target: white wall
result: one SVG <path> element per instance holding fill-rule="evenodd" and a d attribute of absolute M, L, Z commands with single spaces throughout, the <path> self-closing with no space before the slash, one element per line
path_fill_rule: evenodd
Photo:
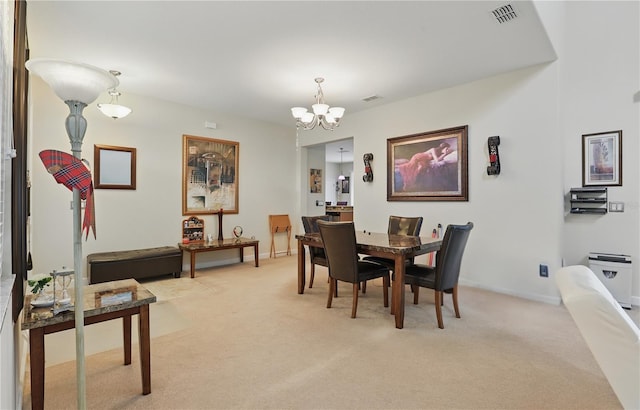
<path fill-rule="evenodd" d="M 562 110 L 559 132 L 564 138 L 565 145 L 563 186 L 565 194 L 572 187 L 581 187 L 582 176 L 581 139 L 583 134 L 622 130 L 622 187 L 608 187 L 609 201 L 625 202 L 625 213 L 609 213 L 603 216 L 566 214 L 564 222 L 564 256 L 567 264 L 588 264 L 586 256 L 591 251 L 632 255 L 634 265 L 632 295 L 636 296 L 636 305 L 640 302 L 637 298 L 640 293 L 639 267 L 640 229 L 640 169 L 638 161 L 640 150 L 638 138 L 640 134 L 640 102 L 633 97 L 640 91 L 640 2 L 565 2 L 566 18 L 564 25 L 570 29 L 564 31 L 560 44 L 562 55 L 567 56 L 559 61 L 559 98 Z"/>
<path fill-rule="evenodd" d="M 637 138 L 638 134 L 637 103 L 633 104 L 633 94 L 638 91 L 638 3 L 557 2 L 543 4 L 546 21 L 559 57 L 556 62 L 520 70 L 345 116 L 337 135 L 313 131 L 300 134 L 300 145 L 315 144 L 338 138 L 354 136 L 354 159 L 372 151 L 374 182 L 365 184 L 360 178 L 353 179 L 356 206 L 354 216 L 357 229 L 386 231 L 389 214 L 424 216 L 423 235 L 428 235 L 437 224 L 474 222 L 475 226 L 468 243 L 461 275 L 462 283 L 537 300 L 559 303 L 560 299 L 552 275 L 564 263 L 582 263 L 589 250 L 613 251 L 633 255 L 633 286 L 634 304 L 640 303 L 638 268 L 638 197 Z M 468 151 L 469 202 L 386 202 L 387 138 L 463 125 L 469 125 Z M 598 218 L 566 216 L 565 196 L 570 187 L 581 185 L 581 133 L 622 129 L 626 156 L 623 187 L 611 189 L 612 199 L 627 201 L 627 212 Z M 501 176 L 487 176 L 487 137 L 500 135 Z M 549 264 L 550 278 L 539 277 L 538 265 Z M 593 41 L 605 29 L 607 41 Z"/>
<path fill-rule="evenodd" d="M 260 240 L 260 257 L 268 257 L 271 238 L 268 223 L 268 214 L 289 214 L 292 219 L 299 219 L 293 199 L 299 196 L 295 183 L 286 183 L 286 176 L 296 175 L 295 129 L 287 129 L 273 125 L 129 94 L 121 97 L 120 102 L 134 109 L 125 119 L 113 120 L 100 113 L 93 103 L 84 110 L 88 125 L 83 147 L 83 157 L 93 163 L 93 145 L 100 144 L 137 148 L 137 190 L 117 190 L 99 189 L 95 191 L 97 239 L 83 240 L 83 254 L 170 245 L 175 245 L 181 240 L 182 202 L 182 135 L 186 134 L 235 141 L 239 141 L 239 214 L 224 215 L 223 223 L 225 236 L 230 236 L 234 225 L 242 225 L 246 237 L 254 236 Z M 32 227 L 31 249 L 34 265 L 33 274 L 49 272 L 62 266 L 73 267 L 71 192 L 58 183 L 47 173 L 38 156 L 39 151 L 46 149 L 71 150 L 63 124 L 69 109 L 39 77 L 31 76 L 30 132 L 32 191 Z M 198 255 L 198 266 L 238 260 L 237 251 L 207 253 Z M 201 215 L 205 220 L 205 232 L 217 232 L 217 215 Z M 218 123 L 217 130 L 204 128 L 205 120 Z M 97 101 L 107 101 L 106 92 Z M 278 244 L 277 249 L 286 249 L 286 245 Z"/>

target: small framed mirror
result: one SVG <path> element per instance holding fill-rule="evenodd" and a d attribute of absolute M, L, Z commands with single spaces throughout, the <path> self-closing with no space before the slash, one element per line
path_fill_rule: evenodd
<path fill-rule="evenodd" d="M 135 148 L 100 145 L 95 144 L 94 147 L 94 162 L 95 166 L 94 173 L 94 181 L 96 189 L 136 189 L 136 150 Z"/>

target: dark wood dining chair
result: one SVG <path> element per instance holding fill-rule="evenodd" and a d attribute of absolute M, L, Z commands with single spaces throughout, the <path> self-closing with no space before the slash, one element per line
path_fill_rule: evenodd
<path fill-rule="evenodd" d="M 378 278 L 383 278 L 383 290 L 384 306 L 388 308 L 388 290 L 390 277 L 388 268 L 384 265 L 369 261 L 359 260 L 357 251 L 355 230 L 353 222 L 333 222 L 317 221 L 327 258 L 330 281 L 327 308 L 331 308 L 334 291 L 338 281 L 350 282 L 353 286 L 352 318 L 356 317 L 359 289 L 359 283 Z"/>
<path fill-rule="evenodd" d="M 324 249 L 319 247 L 309 246 L 310 262 L 311 265 L 310 274 L 309 288 L 312 288 L 315 275 L 315 265 L 320 265 L 326 267 L 328 267 Z M 317 222 L 320 220 L 327 221 L 331 220 L 329 215 L 322 215 L 320 216 L 303 216 L 301 217 L 305 233 L 319 233 Z"/>
<path fill-rule="evenodd" d="M 411 217 L 389 216 L 388 229 L 387 233 L 395 235 L 419 236 L 423 219 L 423 217 Z M 363 259 L 383 264 L 389 267 L 393 271 L 395 263 L 393 259 L 373 256 L 367 256 Z M 407 259 L 407 264 L 409 265 L 413 264 L 413 258 Z"/>
<path fill-rule="evenodd" d="M 387 233 L 390 234 L 398 235 L 419 236 L 423 219 L 423 217 L 411 217 L 389 216 L 388 229 Z M 388 267 L 392 271 L 395 269 L 395 261 L 392 259 L 374 256 L 367 256 L 363 259 L 382 264 Z M 412 265 L 414 262 L 414 258 L 406 258 L 406 266 Z M 366 283 L 362 284 L 362 292 L 366 294 Z"/>
<path fill-rule="evenodd" d="M 420 287 L 433 289 L 435 296 L 434 300 L 438 325 L 440 329 L 444 328 L 442 316 L 443 293 L 451 293 L 456 318 L 460 318 L 458 302 L 458 281 L 462 259 L 470 232 L 474 226 L 471 221 L 464 225 L 447 225 L 441 248 L 436 254 L 436 260 L 435 267 L 420 264 L 416 264 L 406 267 L 404 283 L 411 285 L 414 295 L 414 304 L 418 304 L 419 292 Z"/>

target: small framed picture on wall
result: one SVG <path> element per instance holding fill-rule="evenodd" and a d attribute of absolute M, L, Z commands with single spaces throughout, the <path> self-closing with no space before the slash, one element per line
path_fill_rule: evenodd
<path fill-rule="evenodd" d="M 622 186 L 622 130 L 582 135 L 582 184 L 584 187 L 593 186 Z"/>

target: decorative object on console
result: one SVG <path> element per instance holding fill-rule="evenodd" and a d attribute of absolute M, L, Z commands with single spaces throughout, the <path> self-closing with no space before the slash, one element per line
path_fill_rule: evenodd
<path fill-rule="evenodd" d="M 371 153 L 367 153 L 363 155 L 363 159 L 365 167 L 365 174 L 363 177 L 363 181 L 366 182 L 372 182 L 373 180 L 373 174 L 371 166 L 371 162 L 373 159 L 373 154 Z"/>
<path fill-rule="evenodd" d="M 28 280 L 28 285 L 31 286 L 31 291 L 36 297 L 31 299 L 31 305 L 35 307 L 49 307 L 53 305 L 53 299 L 48 295 L 44 293 L 44 288 L 49 286 L 52 279 L 52 276 L 44 276 L 38 279 L 32 279 Z"/>
<path fill-rule="evenodd" d="M 468 201 L 468 180 L 467 137 L 468 125 L 387 139 L 387 201 Z"/>
<path fill-rule="evenodd" d="M 223 218 L 223 214 L 224 212 L 222 208 L 217 212 L 218 218 L 218 240 L 221 241 L 224 239 L 223 234 L 222 222 Z"/>
<path fill-rule="evenodd" d="M 240 238 L 241 237 L 243 232 L 243 228 L 242 227 L 238 225 L 233 228 L 233 234 L 236 238 Z"/>
<path fill-rule="evenodd" d="M 54 270 L 49 274 L 53 279 L 53 311 L 54 315 L 63 312 L 73 310 L 74 306 L 71 302 L 71 298 L 68 291 L 69 288 L 73 279 L 74 271 L 68 270 L 63 266 L 61 271 Z M 59 291 L 56 289 L 58 282 L 61 287 Z"/>
<path fill-rule="evenodd" d="M 118 99 L 121 94 L 115 87 L 109 89 L 108 93 L 111 98 L 109 104 L 97 104 L 97 108 L 105 115 L 114 119 L 123 118 L 130 114 L 132 110 L 128 107 L 118 104 Z M 121 72 L 114 70 L 108 70 L 114 77 L 121 75 Z"/>
<path fill-rule="evenodd" d="M 498 147 L 500 144 L 500 137 L 498 136 L 488 137 L 488 148 L 490 164 L 487 168 L 487 175 L 500 175 L 500 163 Z"/>
<path fill-rule="evenodd" d="M 192 242 L 203 242 L 205 237 L 204 232 L 204 220 L 199 218 L 195 216 L 189 218 L 182 221 L 183 226 L 182 229 L 182 234 L 183 242 L 187 243 Z M 184 240 L 188 240 L 185 242 Z"/>
<path fill-rule="evenodd" d="M 326 130 L 333 130 L 339 126 L 340 119 L 343 117 L 345 110 L 343 107 L 329 107 L 324 101 L 324 97 L 321 85 L 325 78 L 317 77 L 315 81 L 317 85 L 316 103 L 312 105 L 313 112 L 309 112 L 305 107 L 295 107 L 291 108 L 292 115 L 296 120 L 296 126 L 308 130 L 314 129 L 319 124 Z"/>
<path fill-rule="evenodd" d="M 82 114 L 85 107 L 96 99 L 100 93 L 119 84 L 118 79 L 112 74 L 102 69 L 90 65 L 61 60 L 45 59 L 33 59 L 26 62 L 25 66 L 30 72 L 39 76 L 53 89 L 55 93 L 69 108 L 70 112 L 65 121 L 65 126 L 71 145 L 71 150 L 75 158 L 80 162 L 82 151 L 82 144 L 88 123 Z M 76 341 L 76 362 L 77 404 L 78 408 L 86 408 L 86 390 L 85 367 L 84 338 L 84 313 L 83 308 L 80 303 L 75 306 L 74 312 Z M 73 207 L 74 276 L 74 294 L 77 300 L 83 300 L 83 286 L 82 270 L 83 272 L 80 214 L 80 189 L 73 188 Z"/>
<path fill-rule="evenodd" d="M 226 214 L 238 214 L 239 170 L 239 143 L 231 141 L 214 139 L 187 135 L 183 135 L 183 163 L 182 186 L 182 209 L 183 215 L 211 214 L 217 214 L 219 209 L 224 209 Z"/>
<path fill-rule="evenodd" d="M 622 130 L 582 135 L 582 186 L 622 186 Z"/>

